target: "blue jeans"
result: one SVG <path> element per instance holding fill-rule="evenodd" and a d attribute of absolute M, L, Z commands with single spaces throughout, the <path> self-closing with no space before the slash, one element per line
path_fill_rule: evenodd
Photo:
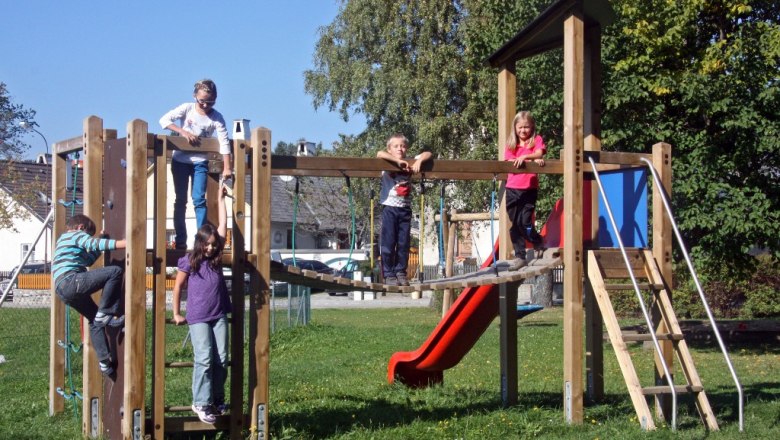
<path fill-rule="evenodd" d="M 208 161 L 204 161 L 193 163 L 172 160 L 171 168 L 175 193 L 173 220 L 176 236 L 175 241 L 177 248 L 187 246 L 187 234 L 185 217 L 187 200 L 188 187 L 190 187 L 196 219 L 197 229 L 204 224 L 207 215 L 206 194 L 206 187 L 208 168 Z"/>
<path fill-rule="evenodd" d="M 400 207 L 384 206 L 382 212 L 382 222 L 380 236 L 380 252 L 382 264 L 383 275 L 386 277 L 394 277 L 398 274 L 406 275 L 408 263 L 408 259 L 410 244 L 410 236 L 412 212 L 410 207 Z"/>
<path fill-rule="evenodd" d="M 194 366 L 192 380 L 193 405 L 202 406 L 224 402 L 224 388 L 227 376 L 228 325 L 226 316 L 209 322 L 190 324 L 189 328 L 194 354 Z"/>
<path fill-rule="evenodd" d="M 108 266 L 83 272 L 70 274 L 61 279 L 56 286 L 56 294 L 63 302 L 77 311 L 88 320 L 91 341 L 99 361 L 104 361 L 110 358 L 104 327 L 95 327 L 94 318 L 98 311 L 108 315 L 119 315 L 122 295 L 123 268 L 116 266 Z M 102 288 L 103 290 L 99 306 L 92 300 L 91 295 Z"/>

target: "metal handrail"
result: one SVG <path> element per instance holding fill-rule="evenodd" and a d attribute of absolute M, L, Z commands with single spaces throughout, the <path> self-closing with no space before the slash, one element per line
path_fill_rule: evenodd
<path fill-rule="evenodd" d="M 710 308 L 704 295 L 704 293 L 697 275 L 673 215 L 669 201 L 652 162 L 645 158 L 640 158 L 641 161 L 646 163 L 652 174 L 654 182 L 657 187 L 666 212 L 669 218 L 675 234 L 679 246 L 684 256 L 686 263 L 691 274 L 703 305 L 713 330 L 737 389 L 739 398 L 739 431 L 742 432 L 744 428 L 744 397 L 742 388 L 721 336 Z"/>
<path fill-rule="evenodd" d="M 609 203 L 598 172 L 594 159 L 589 157 L 593 172 L 610 221 L 614 230 L 618 244 L 629 274 L 643 314 L 657 355 L 658 360 L 662 366 L 672 397 L 672 430 L 676 430 L 677 404 L 677 395 L 669 368 L 662 354 L 661 348 L 654 330 L 655 329 L 649 316 L 635 276 L 631 268 L 630 261 L 627 254 Z"/>

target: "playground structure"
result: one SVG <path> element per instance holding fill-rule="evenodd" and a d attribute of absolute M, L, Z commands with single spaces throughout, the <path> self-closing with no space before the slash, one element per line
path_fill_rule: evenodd
<path fill-rule="evenodd" d="M 345 290 L 373 290 L 407 292 L 428 288 L 466 288 L 418 354 L 398 354 L 391 359 L 387 378 L 418 386 L 443 381 L 443 370 L 458 362 L 482 332 L 468 327 L 500 317 L 502 400 L 507 407 L 517 403 L 517 282 L 559 263 L 554 257 L 512 274 L 475 281 L 464 279 L 396 287 L 326 277 L 273 265 L 270 258 L 270 175 L 377 177 L 381 171 L 396 169 L 381 159 L 271 156 L 271 130 L 255 128 L 250 140 L 233 140 L 235 178 L 233 216 L 233 247 L 222 263 L 231 265 L 236 280 L 250 274 L 249 313 L 245 317 L 243 307 L 235 307 L 231 318 L 230 415 L 220 417 L 214 426 L 202 424 L 194 416 L 170 417 L 165 414 L 187 410 L 187 406 L 165 406 L 165 368 L 187 368 L 165 362 L 165 268 L 183 254 L 165 247 L 166 166 L 171 149 L 192 150 L 184 138 L 150 134 L 146 123 L 137 119 L 127 124 L 127 138 L 117 139 L 116 130 L 104 130 L 99 117 L 86 118 L 83 136 L 54 144 L 53 200 L 64 199 L 65 162 L 68 152 L 84 150 L 84 212 L 115 238 L 127 238 L 128 246 L 122 258 L 110 254 L 108 262 L 125 266 L 125 331 L 110 335 L 120 362 L 118 377 L 103 383 L 88 339 L 84 351 L 83 432 L 93 437 L 162 438 L 166 433 L 224 428 L 235 439 L 248 430 L 253 438 L 268 438 L 269 406 L 269 301 L 271 278 L 299 283 L 342 285 Z M 525 166 L 529 172 L 564 175 L 564 192 L 559 241 L 564 269 L 564 358 L 563 397 L 564 419 L 570 423 L 582 423 L 584 390 L 596 401 L 603 396 L 602 327 L 606 324 L 642 428 L 655 429 L 654 418 L 645 396 L 656 396 L 657 415 L 675 421 L 676 393 L 691 392 L 707 429 L 719 429 L 671 306 L 673 218 L 663 212 L 671 186 L 671 145 L 655 144 L 651 155 L 599 151 L 599 42 L 601 26 L 609 22 L 611 10 L 605 1 L 559 0 L 489 59 L 499 69 L 499 140 L 507 137 L 516 108 L 515 63 L 520 59 L 562 44 L 564 49 L 564 146 L 560 160 L 549 160 L 544 168 L 528 162 Z M 649 167 L 653 176 L 652 247 L 625 248 L 618 232 L 618 248 L 600 248 L 597 188 L 585 184 L 584 174 L 595 177 L 603 196 L 599 172 Z M 650 333 L 633 340 L 652 340 L 656 349 L 656 386 L 641 387 L 609 300 L 610 292 L 628 289 L 625 284 L 607 284 L 612 279 L 631 278 L 633 289 L 653 292 Z M 432 160 L 422 167 L 427 179 L 503 179 L 515 170 L 509 162 Z M 62 340 L 63 306 L 59 301 L 52 301 L 50 413 L 62 412 L 63 355 L 56 342 Z M 152 381 L 146 389 L 146 303 L 144 279 L 146 267 L 152 267 L 155 275 L 153 290 Z M 502 209 L 497 253 L 503 258 L 510 247 L 506 214 Z M 220 170 L 216 140 L 204 139 L 198 150 L 211 153 L 210 170 Z M 146 248 L 147 205 L 154 209 L 153 249 Z M 671 366 L 676 353 L 687 384 L 674 386 Z M 243 401 L 244 340 L 248 341 L 248 402 Z M 56 206 L 54 238 L 64 231 L 65 211 Z M 244 305 L 243 283 L 233 283 L 232 303 Z M 245 182 L 251 186 L 251 214 L 244 212 Z M 210 178 L 207 199 L 216 200 L 217 180 Z M 154 181 L 153 200 L 147 200 L 147 175 Z M 742 426 L 742 399 L 739 381 L 740 430 Z M 145 393 L 151 394 L 151 409 L 145 408 Z M 458 349 L 446 351 L 443 339 Z M 242 330 L 248 317 L 249 335 Z"/>

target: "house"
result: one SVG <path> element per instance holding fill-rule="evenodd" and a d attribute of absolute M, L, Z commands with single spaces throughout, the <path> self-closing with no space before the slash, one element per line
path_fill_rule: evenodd
<path fill-rule="evenodd" d="M 3 243 L 4 252 L 0 252 L 0 271 L 10 271 L 20 263 L 27 252 L 32 248 L 28 263 L 49 261 L 52 255 L 51 236 L 51 223 L 44 229 L 44 222 L 48 215 L 51 207 L 51 168 L 47 156 L 41 154 L 36 161 L 0 161 L 0 201 L 7 209 L 19 213 L 12 221 L 10 227 L 0 229 L 0 243 Z M 67 194 L 79 200 L 83 200 L 81 176 L 77 176 L 74 194 L 72 186 Z M 73 204 L 74 212 L 81 213 L 81 205 Z M 43 228 L 43 232 L 35 247 L 33 244 Z"/>
<path fill-rule="evenodd" d="M 32 246 L 50 210 L 51 180 L 51 164 L 42 156 L 38 160 L 21 162 L 0 161 L 0 201 L 12 209 L 18 209 L 22 214 L 21 218 L 15 219 L 11 228 L 0 229 L 0 242 L 4 243 L 6 252 L 0 253 L 0 271 L 9 271 L 21 262 L 25 254 Z M 338 196 L 338 184 L 329 179 L 301 178 L 299 184 L 298 211 L 296 216 L 295 248 L 313 253 L 319 249 L 339 250 L 349 246 L 349 207 L 345 197 Z M 293 225 L 295 194 L 295 179 L 272 177 L 272 199 L 270 208 L 272 212 L 272 249 L 290 249 L 293 244 Z M 52 255 L 51 236 L 51 224 L 44 231 L 29 260 L 37 262 L 50 261 Z M 169 167 L 166 228 L 166 240 L 172 244 L 175 235 L 172 218 L 174 197 L 173 185 Z M 151 208 L 154 187 L 151 180 L 147 186 L 148 195 L 147 218 L 148 231 L 147 246 L 152 247 L 153 212 Z M 194 235 L 196 222 L 192 204 L 188 201 L 186 219 L 190 235 Z M 81 173 L 77 162 L 76 171 L 75 199 L 83 200 Z M 248 176 L 244 212 L 251 213 L 251 184 Z M 81 213 L 81 204 L 73 204 L 74 213 Z M 247 243 L 251 242 L 251 227 L 247 231 Z M 251 216 L 247 216 L 247 225 L 251 220 Z M 233 219 L 229 218 L 229 228 Z M 192 237 L 187 244 L 192 245 Z M 72 198 L 70 190 L 67 195 Z"/>

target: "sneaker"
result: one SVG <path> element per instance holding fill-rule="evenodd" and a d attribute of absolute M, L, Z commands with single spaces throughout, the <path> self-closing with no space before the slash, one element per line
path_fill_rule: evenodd
<path fill-rule="evenodd" d="M 101 328 L 106 326 L 118 328 L 123 326 L 125 321 L 125 317 L 123 314 L 122 316 L 104 315 L 98 314 L 94 319 L 94 323 L 97 327 Z"/>
<path fill-rule="evenodd" d="M 507 270 L 514 271 L 514 270 L 518 270 L 524 267 L 528 264 L 527 260 L 523 258 L 516 258 L 514 259 L 509 261 L 507 268 Z"/>
<path fill-rule="evenodd" d="M 401 273 L 397 274 L 397 282 L 399 286 L 409 286 L 409 283 L 407 277 L 405 273 Z"/>
<path fill-rule="evenodd" d="M 99 366 L 101 373 L 105 376 L 112 376 L 115 372 L 115 370 L 110 359 L 106 359 L 106 360 L 99 361 Z"/>
<path fill-rule="evenodd" d="M 212 412 L 210 405 L 202 406 L 197 406 L 193 403 L 192 409 L 197 415 L 201 422 L 209 424 L 214 424 L 216 420 L 215 416 Z"/>
<path fill-rule="evenodd" d="M 219 416 L 227 414 L 229 408 L 228 405 L 223 402 L 218 402 L 213 405 L 213 413 L 215 416 Z"/>
<path fill-rule="evenodd" d="M 395 277 L 386 277 L 384 281 L 384 284 L 390 286 L 396 286 L 399 284 L 399 280 Z"/>

